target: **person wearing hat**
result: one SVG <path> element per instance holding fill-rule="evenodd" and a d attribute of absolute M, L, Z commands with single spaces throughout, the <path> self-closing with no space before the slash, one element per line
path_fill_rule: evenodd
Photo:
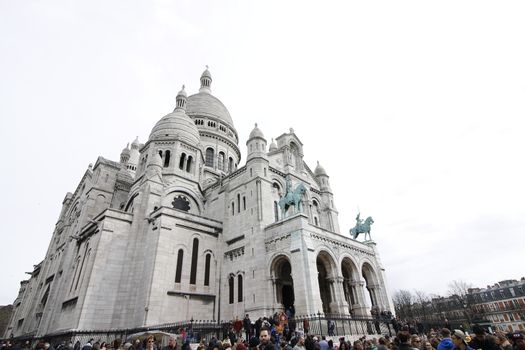
<path fill-rule="evenodd" d="M 457 329 L 452 333 L 451 338 L 454 345 L 454 350 L 472 350 L 472 349 L 467 343 L 467 337 L 465 333 L 462 331 Z"/>
<path fill-rule="evenodd" d="M 486 336 L 484 328 L 477 324 L 472 327 L 472 330 L 475 335 L 469 343 L 469 346 L 474 349 L 491 350 L 500 350 L 500 347 L 496 343 L 492 336 Z"/>

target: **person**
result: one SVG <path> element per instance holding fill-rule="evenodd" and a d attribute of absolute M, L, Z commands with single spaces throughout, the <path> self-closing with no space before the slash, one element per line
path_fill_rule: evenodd
<path fill-rule="evenodd" d="M 496 343 L 493 337 L 486 337 L 484 328 L 477 324 L 472 327 L 472 330 L 475 335 L 468 344 L 471 348 L 475 349 L 490 350 L 499 350 L 499 346 Z"/>
<path fill-rule="evenodd" d="M 92 344 L 94 340 L 95 339 L 90 339 L 82 348 L 82 350 L 92 350 Z"/>
<path fill-rule="evenodd" d="M 266 327 L 263 327 L 262 329 L 261 327 L 259 339 L 260 342 L 258 346 L 258 350 L 275 350 L 274 344 L 271 342 L 270 333 L 270 329 Z"/>
<path fill-rule="evenodd" d="M 467 338 L 466 334 L 462 331 L 458 329 L 455 329 L 451 336 L 454 346 L 453 350 L 472 350 L 472 349 L 467 343 L 466 338 Z"/>
<path fill-rule="evenodd" d="M 441 342 L 437 345 L 437 350 L 452 350 L 454 346 L 454 345 L 451 338 L 451 331 L 447 328 L 442 328 L 441 333 L 442 338 Z"/>
<path fill-rule="evenodd" d="M 425 341 L 423 345 L 423 350 L 434 350 L 433 346 L 432 345 L 429 341 Z"/>
<path fill-rule="evenodd" d="M 246 314 L 243 320 L 243 325 L 245 333 L 245 339 L 248 340 L 250 339 L 251 333 L 251 321 L 249 317 L 249 314 Z"/>
<path fill-rule="evenodd" d="M 419 349 L 413 347 L 410 342 L 411 338 L 409 331 L 402 331 L 398 332 L 397 336 L 399 343 L 398 350 L 417 350 Z"/>
<path fill-rule="evenodd" d="M 259 343 L 259 339 L 256 337 L 254 336 L 250 338 L 248 345 L 249 350 L 257 350 Z"/>
<path fill-rule="evenodd" d="M 300 335 L 298 338 L 297 342 L 294 347 L 293 350 L 305 350 L 305 340 L 304 336 Z"/>
<path fill-rule="evenodd" d="M 525 350 L 525 341 L 523 332 L 514 332 L 509 334 L 509 340 L 511 340 L 512 341 L 514 350 Z"/>
<path fill-rule="evenodd" d="M 155 349 L 155 340 L 153 336 L 149 336 L 146 341 L 146 350 L 151 350 Z"/>
<path fill-rule="evenodd" d="M 421 339 L 418 334 L 413 334 L 411 337 L 411 345 L 412 347 L 417 349 L 421 349 Z"/>
<path fill-rule="evenodd" d="M 168 341 L 168 345 L 162 348 L 164 349 L 161 350 L 176 350 L 177 346 L 177 341 L 176 337 L 172 336 L 170 336 Z"/>
<path fill-rule="evenodd" d="M 310 327 L 308 319 L 304 319 L 303 322 L 303 328 L 305 335 L 308 335 L 309 331 L 309 327 Z"/>
<path fill-rule="evenodd" d="M 331 336 L 335 336 L 335 322 L 332 320 L 328 320 L 328 335 Z"/>
<path fill-rule="evenodd" d="M 323 335 L 320 342 L 319 340 L 319 349 L 322 350 L 328 350 L 328 342 L 326 341 L 326 337 L 324 336 Z"/>
<path fill-rule="evenodd" d="M 513 350 L 513 346 L 512 345 L 507 338 L 503 332 L 499 331 L 497 333 L 496 331 L 496 336 L 495 340 L 496 344 L 500 347 L 501 350 Z"/>
<path fill-rule="evenodd" d="M 378 341 L 379 344 L 377 348 L 379 350 L 387 350 L 389 349 L 387 345 L 387 341 L 385 337 L 380 337 Z"/>

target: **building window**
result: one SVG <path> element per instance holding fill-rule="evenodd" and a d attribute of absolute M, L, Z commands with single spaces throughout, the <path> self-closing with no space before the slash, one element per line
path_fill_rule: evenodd
<path fill-rule="evenodd" d="M 232 276 L 230 276 L 228 281 L 229 287 L 229 304 L 233 304 L 234 302 L 234 277 Z"/>
<path fill-rule="evenodd" d="M 176 197 L 175 197 L 172 203 L 173 207 L 176 209 L 182 210 L 185 211 L 189 211 L 190 209 L 190 203 L 188 199 L 184 196 L 180 195 Z"/>
<path fill-rule="evenodd" d="M 240 213 L 240 194 L 237 194 L 237 212 Z"/>
<path fill-rule="evenodd" d="M 229 157 L 229 172 L 233 172 L 234 170 L 233 165 L 234 167 L 233 158 L 231 157 Z"/>
<path fill-rule="evenodd" d="M 220 151 L 218 157 L 218 169 L 224 171 L 225 171 L 225 166 L 224 168 L 225 160 L 225 156 L 224 152 Z"/>
<path fill-rule="evenodd" d="M 234 216 L 235 210 L 235 204 L 233 201 L 231 205 L 232 210 L 232 214 L 230 215 Z"/>
<path fill-rule="evenodd" d="M 205 286 L 209 286 L 210 271 L 211 255 L 212 254 L 207 254 L 205 260 L 205 269 L 204 280 L 204 284 Z"/>
<path fill-rule="evenodd" d="M 246 198 L 247 197 L 243 196 L 243 210 L 246 210 Z"/>
<path fill-rule="evenodd" d="M 164 167 L 168 167 L 169 166 L 171 153 L 168 149 L 165 153 L 164 163 Z"/>
<path fill-rule="evenodd" d="M 276 223 L 279 219 L 279 210 L 277 201 L 274 201 L 274 215 L 275 221 Z"/>
<path fill-rule="evenodd" d="M 242 302 L 243 300 L 243 279 L 242 275 L 238 275 L 238 302 Z"/>
<path fill-rule="evenodd" d="M 205 165 L 208 166 L 213 167 L 214 165 L 214 150 L 211 148 L 207 148 L 206 150 Z"/>
<path fill-rule="evenodd" d="M 190 284 L 196 284 L 197 267 L 198 255 L 198 250 L 199 242 L 197 238 L 194 238 L 193 242 L 192 253 L 191 267 L 190 276 Z"/>
<path fill-rule="evenodd" d="M 179 165 L 179 169 L 183 170 L 184 169 L 184 165 L 186 157 L 186 154 L 184 153 L 182 153 L 180 157 Z"/>
<path fill-rule="evenodd" d="M 193 173 L 192 167 L 193 165 L 193 160 L 192 156 L 188 156 L 186 167 L 186 171 L 190 173 Z"/>
<path fill-rule="evenodd" d="M 175 283 L 179 283 L 181 282 L 181 278 L 183 262 L 183 250 L 181 249 L 179 249 L 177 259 L 176 274 L 175 279 Z"/>

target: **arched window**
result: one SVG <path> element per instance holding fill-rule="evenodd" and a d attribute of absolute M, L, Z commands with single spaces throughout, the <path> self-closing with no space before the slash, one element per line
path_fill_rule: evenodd
<path fill-rule="evenodd" d="M 235 204 L 233 201 L 231 205 L 232 211 L 232 217 L 234 215 L 235 211 Z"/>
<path fill-rule="evenodd" d="M 274 213 L 275 221 L 276 223 L 279 219 L 279 210 L 277 201 L 274 201 Z"/>
<path fill-rule="evenodd" d="M 168 167 L 169 166 L 171 153 L 168 149 L 165 153 L 164 163 L 164 167 Z"/>
<path fill-rule="evenodd" d="M 179 169 L 183 170 L 184 169 L 184 165 L 186 157 L 186 154 L 184 153 L 182 153 L 180 157 L 179 165 Z"/>
<path fill-rule="evenodd" d="M 197 269 L 198 251 L 199 242 L 197 238 L 194 238 L 193 242 L 192 253 L 191 267 L 190 276 L 190 284 L 195 284 L 196 282 Z"/>
<path fill-rule="evenodd" d="M 237 194 L 237 212 L 240 213 L 240 194 Z"/>
<path fill-rule="evenodd" d="M 246 198 L 247 197 L 243 196 L 243 210 L 246 210 Z"/>
<path fill-rule="evenodd" d="M 220 151 L 218 155 L 218 169 L 224 171 L 225 169 L 224 165 L 225 163 L 225 156 L 224 152 Z"/>
<path fill-rule="evenodd" d="M 206 150 L 205 165 L 208 166 L 213 167 L 214 165 L 214 152 L 213 148 L 207 148 Z"/>
<path fill-rule="evenodd" d="M 192 169 L 193 164 L 192 163 L 193 159 L 192 156 L 188 156 L 186 167 L 186 171 L 191 173 L 193 172 Z"/>
<path fill-rule="evenodd" d="M 238 275 L 238 302 L 242 302 L 243 300 L 243 279 L 242 275 Z"/>
<path fill-rule="evenodd" d="M 205 269 L 204 280 L 204 284 L 205 286 L 209 286 L 210 272 L 211 254 L 207 254 L 205 260 Z"/>
<path fill-rule="evenodd" d="M 230 276 L 228 281 L 229 287 L 229 304 L 233 304 L 234 302 L 234 277 L 232 276 Z"/>
<path fill-rule="evenodd" d="M 230 173 L 234 171 L 234 170 L 233 166 L 234 168 L 233 158 L 231 157 L 229 157 L 229 166 L 228 164 L 229 171 Z"/>
<path fill-rule="evenodd" d="M 183 250 L 181 249 L 179 249 L 177 259 L 176 274 L 175 279 L 175 283 L 180 283 L 181 281 L 182 270 L 183 262 Z"/>
<path fill-rule="evenodd" d="M 315 200 L 313 200 L 313 208 L 312 213 L 315 225 L 318 226 L 319 226 L 319 220 L 320 214 L 319 205 L 317 201 Z"/>

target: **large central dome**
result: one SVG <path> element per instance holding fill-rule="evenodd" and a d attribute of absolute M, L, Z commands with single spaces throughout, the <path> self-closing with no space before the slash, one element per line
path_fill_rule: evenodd
<path fill-rule="evenodd" d="M 233 128 L 233 122 L 229 112 L 222 102 L 211 94 L 207 92 L 199 92 L 199 93 L 192 95 L 188 97 L 186 113 L 191 117 L 201 116 L 215 118 Z"/>

